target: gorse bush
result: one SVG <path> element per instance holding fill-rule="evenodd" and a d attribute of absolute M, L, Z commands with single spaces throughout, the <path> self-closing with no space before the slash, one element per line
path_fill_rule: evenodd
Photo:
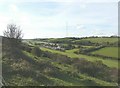
<path fill-rule="evenodd" d="M 37 47 L 32 48 L 31 53 L 34 55 L 39 57 L 42 56 L 42 52 L 39 47 L 35 46 Z"/>
<path fill-rule="evenodd" d="M 77 72 L 74 74 L 73 74 L 74 72 L 71 74 L 74 75 L 79 73 L 86 74 L 90 76 L 95 77 L 102 80 L 112 82 L 117 82 L 117 69 L 110 68 L 105 65 L 104 65 L 102 61 L 99 61 L 91 62 L 84 59 L 75 58 L 73 59 L 64 55 L 56 54 L 54 54 L 50 52 L 45 51 L 47 52 L 43 52 L 43 57 L 53 58 L 51 60 L 52 62 L 56 62 L 60 64 L 65 64 L 72 65 L 76 70 L 77 68 Z"/>
<path fill-rule="evenodd" d="M 83 59 L 79 59 L 73 62 L 74 67 L 78 69 L 78 73 L 79 72 L 83 74 L 86 74 L 90 76 L 94 77 L 107 81 L 114 82 L 112 81 L 117 81 L 117 73 L 118 75 L 117 69 L 113 69 L 108 67 L 101 62 L 103 61 L 99 61 L 93 62 L 87 61 Z M 114 75 L 113 73 L 114 71 Z"/>
<path fill-rule="evenodd" d="M 33 48 L 29 45 L 25 43 L 22 43 L 21 45 L 21 49 L 30 53 L 32 49 Z"/>

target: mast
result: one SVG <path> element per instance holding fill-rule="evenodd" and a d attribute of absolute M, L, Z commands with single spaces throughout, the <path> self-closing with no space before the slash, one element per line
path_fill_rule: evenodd
<path fill-rule="evenodd" d="M 68 37 L 68 22 L 66 22 L 66 37 Z"/>

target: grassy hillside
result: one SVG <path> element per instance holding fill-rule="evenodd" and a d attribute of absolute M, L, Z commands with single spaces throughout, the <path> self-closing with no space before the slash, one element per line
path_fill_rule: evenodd
<path fill-rule="evenodd" d="M 78 45 L 72 49 L 65 50 L 63 51 L 59 50 L 51 49 L 51 45 L 49 45 L 49 42 L 46 42 L 50 39 L 43 41 L 45 42 L 39 40 L 33 41 L 35 40 L 30 40 L 30 42 L 25 40 L 24 43 L 13 45 L 13 42 L 12 42 L 5 38 L 3 41 L 3 55 L 2 59 L 3 71 L 2 69 L 3 75 L 3 80 L 5 81 L 5 85 L 12 86 L 88 86 L 88 87 L 89 88 L 89 86 L 117 86 L 118 85 L 117 81 L 118 65 L 118 61 L 116 60 L 104 59 L 100 57 L 90 56 L 82 54 L 77 54 L 73 52 L 75 52 L 79 50 L 79 49 Z M 95 46 L 84 46 L 84 48 L 92 48 Z M 74 42 L 74 39 L 70 40 Z M 43 43 L 41 44 L 36 44 L 38 43 Z M 52 48 L 54 47 L 53 45 Z"/>
<path fill-rule="evenodd" d="M 114 60 L 106 60 L 99 57 L 88 56 L 86 55 L 80 54 L 78 55 L 73 52 L 78 50 L 77 49 L 71 50 L 67 50 L 66 52 L 56 51 L 58 50 L 53 50 L 46 48 L 40 48 L 45 51 L 49 51 L 53 53 L 58 53 L 59 54 L 66 55 L 72 58 L 83 58 L 88 60 L 89 61 L 93 61 L 91 62 L 98 60 L 100 60 L 105 64 L 110 67 L 113 67 L 118 68 L 118 61 Z"/>
<path fill-rule="evenodd" d="M 85 45 L 83 44 L 87 45 L 85 44 L 90 45 L 103 44 L 111 44 L 118 43 L 118 37 L 87 37 L 83 38 L 57 38 L 43 39 L 36 39 L 33 41 L 41 41 L 46 42 L 57 43 L 61 43 L 70 44 L 68 43 L 75 44 L 80 44 Z"/>

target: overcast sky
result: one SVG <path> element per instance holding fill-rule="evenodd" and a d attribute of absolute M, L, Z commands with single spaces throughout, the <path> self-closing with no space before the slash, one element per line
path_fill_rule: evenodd
<path fill-rule="evenodd" d="M 20 25 L 22 30 L 24 34 L 24 38 L 44 38 L 73 37 L 93 36 L 104 36 L 117 35 L 118 33 L 118 0 L 0 0 L 0 35 L 3 35 L 3 30 L 7 30 L 6 29 L 7 24 L 12 23 L 16 23 L 16 25 Z"/>

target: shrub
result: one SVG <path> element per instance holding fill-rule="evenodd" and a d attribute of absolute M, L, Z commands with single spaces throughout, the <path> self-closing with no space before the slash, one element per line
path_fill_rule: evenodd
<path fill-rule="evenodd" d="M 113 82 L 117 81 L 117 74 L 116 76 L 117 72 L 117 69 L 112 69 L 103 64 L 102 61 L 100 61 L 92 62 L 81 59 L 77 60 L 73 63 L 73 64 L 75 68 L 77 68 L 80 73 L 86 74 L 91 76 L 94 77 L 101 79 L 106 81 Z"/>
<path fill-rule="evenodd" d="M 27 45 L 29 44 L 22 43 L 21 45 L 21 49 L 30 53 L 32 49 L 31 46 Z"/>
<path fill-rule="evenodd" d="M 39 57 L 42 56 L 42 52 L 39 47 L 36 47 L 32 48 L 32 49 L 31 53 Z"/>

